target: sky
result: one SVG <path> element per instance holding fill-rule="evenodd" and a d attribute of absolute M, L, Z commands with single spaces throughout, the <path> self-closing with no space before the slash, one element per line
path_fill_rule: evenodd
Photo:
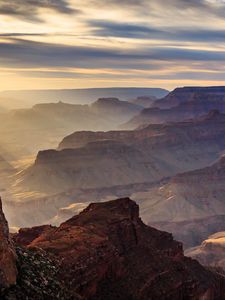
<path fill-rule="evenodd" d="M 131 86 L 142 87 L 160 87 L 170 89 L 178 86 L 197 85 L 225 85 L 225 1 L 221 0 L 35 0 L 0 0 L 0 90 L 25 89 L 87 88 L 92 87 L 127 87 Z"/>

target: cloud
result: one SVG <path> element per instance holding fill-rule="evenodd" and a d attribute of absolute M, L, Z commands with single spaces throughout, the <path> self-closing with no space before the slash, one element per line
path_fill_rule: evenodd
<path fill-rule="evenodd" d="M 124 9 L 132 11 L 133 13 L 143 17 L 157 17 L 162 18 L 167 17 L 172 15 L 174 19 L 169 18 L 172 23 L 180 15 L 186 15 L 186 19 L 183 20 L 186 22 L 189 20 L 190 16 L 201 17 L 205 18 L 208 16 L 220 17 L 221 19 L 225 19 L 225 1 L 221 0 L 158 0 L 89 0 L 89 4 L 99 7 L 107 8 L 112 7 L 116 9 Z"/>
<path fill-rule="evenodd" d="M 212 42 L 216 42 L 220 41 L 225 42 L 225 30 L 207 29 L 197 29 L 179 28 L 168 27 L 162 28 L 156 28 L 144 25 L 124 23 L 115 22 L 111 22 L 103 20 L 91 20 L 93 21 L 88 21 L 88 25 L 92 28 L 92 34 L 95 35 L 105 37 L 120 37 L 142 39 L 148 39 L 172 41 L 187 41 Z"/>
<path fill-rule="evenodd" d="M 66 14 L 71 14 L 78 11 L 76 11 L 70 7 L 67 0 L 13 0 L 0 0 L 0 15 L 6 15 L 14 17 L 21 18 L 25 19 L 29 21 L 34 21 L 38 22 L 42 20 L 39 14 L 39 10 L 42 9 L 50 9 L 55 11 L 56 12 Z"/>
<path fill-rule="evenodd" d="M 133 63 L 142 66 L 143 64 L 161 62 L 162 64 L 165 62 L 181 62 L 185 61 L 196 62 L 206 62 L 210 61 L 221 62 L 225 60 L 225 51 L 212 51 L 208 50 L 157 46 L 155 47 L 145 47 L 127 50 L 123 48 L 119 49 L 111 49 L 103 47 L 73 46 L 45 43 L 27 41 L 18 39 L 12 39 L 8 42 L 0 42 L 0 62 L 1 66 L 8 66 L 12 68 L 21 67 L 25 68 L 36 67 L 66 67 L 98 69 L 101 68 L 117 68 L 121 65 L 125 66 L 129 69 L 133 69 Z"/>
<path fill-rule="evenodd" d="M 0 37 L 22 37 L 29 36 L 27 37 L 38 36 L 48 36 L 48 34 L 46 33 L 15 33 L 11 32 L 13 33 L 0 33 Z"/>
<path fill-rule="evenodd" d="M 131 6 L 129 7 L 136 6 L 145 6 L 148 2 L 148 0 L 89 0 L 89 3 L 94 5 L 109 6 L 113 6 L 117 5 L 124 6 Z"/>
<path fill-rule="evenodd" d="M 0 65 L 5 76 L 11 76 L 10 72 L 25 81 L 34 78 L 40 78 L 40 83 L 48 80 L 65 78 L 69 82 L 74 78 L 83 80 L 84 85 L 97 78 L 101 78 L 101 82 L 109 82 L 112 77 L 114 81 L 122 79 L 131 82 L 135 78 L 157 78 L 161 80 L 185 80 L 194 79 L 198 80 L 202 75 L 202 80 L 215 78 L 219 81 L 223 80 L 224 70 L 218 70 L 225 60 L 225 30 L 223 30 L 225 22 L 225 2 L 208 0 L 88 0 L 0 0 L 0 14 L 10 16 L 14 18 L 2 18 L 0 38 Z M 32 24 L 26 24 L 18 22 L 18 18 L 30 22 L 37 22 Z M 78 12 L 83 12 L 75 18 L 73 14 Z M 64 14 L 61 19 L 58 13 Z M 46 8 L 49 14 L 44 13 Z"/>
<path fill-rule="evenodd" d="M 223 1 L 193 0 L 166 0 L 168 1 L 162 0 L 89 0 L 89 3 L 96 5 L 107 6 L 111 5 L 118 6 L 116 5 L 131 7 L 153 7 L 157 5 L 157 6 L 165 9 L 165 7 L 169 7 L 173 8 L 175 7 L 179 9 L 194 9 L 192 8 L 199 9 L 203 9 L 212 10 L 216 8 L 218 8 L 224 5 Z"/>
<path fill-rule="evenodd" d="M 149 38 L 152 36 L 156 36 L 159 34 L 163 33 L 162 31 L 156 28 L 152 28 L 145 26 L 126 23 L 112 22 L 102 20 L 93 20 L 88 22 L 88 25 L 92 28 L 92 32 L 94 35 L 103 36 L 118 37 L 139 38 Z"/>

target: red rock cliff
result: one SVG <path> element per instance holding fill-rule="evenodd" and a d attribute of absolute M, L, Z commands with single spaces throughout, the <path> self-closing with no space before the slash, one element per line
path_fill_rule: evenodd
<path fill-rule="evenodd" d="M 9 231 L 8 224 L 5 218 L 4 214 L 2 210 L 2 206 L 1 199 L 0 200 L 0 287 L 3 288 L 8 287 L 16 283 L 17 272 L 16 263 L 16 257 L 15 250 L 10 240 L 9 235 Z"/>
<path fill-rule="evenodd" d="M 46 230 L 40 230 L 40 236 L 36 227 L 33 241 L 31 237 L 32 230 L 30 228 L 28 249 L 41 248 L 50 253 L 61 260 L 60 276 L 68 284 L 68 288 L 86 299 L 110 300 L 121 299 L 125 300 L 169 299 L 173 300 L 190 299 L 220 300 L 225 299 L 224 284 L 224 279 L 203 268 L 197 261 L 184 257 L 181 243 L 174 241 L 172 235 L 147 226 L 140 220 L 138 206 L 128 198 L 102 203 L 91 204 L 81 213 L 62 224 L 58 228 L 46 227 Z M 16 237 L 17 243 L 24 244 L 23 230 Z"/>

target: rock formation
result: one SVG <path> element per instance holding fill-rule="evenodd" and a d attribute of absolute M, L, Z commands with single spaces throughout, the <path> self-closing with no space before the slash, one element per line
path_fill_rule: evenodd
<path fill-rule="evenodd" d="M 193 219 L 190 214 L 190 218 L 182 221 L 175 221 L 153 222 L 149 221 L 149 225 L 164 231 L 171 232 L 175 239 L 182 242 L 185 249 L 193 247 L 199 245 L 208 238 L 208 236 L 221 231 L 225 231 L 225 215 L 220 215 L 208 216 L 204 218 L 199 218 Z"/>
<path fill-rule="evenodd" d="M 78 130 L 110 130 L 115 129 L 122 123 L 127 121 L 136 114 L 141 111 L 143 107 L 138 105 L 112 98 L 103 98 L 105 99 L 100 99 L 90 105 L 82 105 L 65 103 L 60 101 L 56 103 L 47 103 L 37 104 L 28 109 L 19 109 L 11 111 L 1 115 L 0 133 L 1 135 L 1 148 L 6 149 L 18 158 L 24 155 L 36 154 L 40 149 L 55 148 L 59 140 L 69 133 Z"/>
<path fill-rule="evenodd" d="M 223 97 L 215 95 L 210 95 L 200 98 L 196 95 L 191 101 L 183 102 L 174 107 L 170 108 L 161 108 L 157 107 L 147 108 L 143 109 L 140 113 L 136 115 L 130 120 L 126 123 L 120 126 L 121 129 L 134 129 L 147 124 L 159 124 L 169 122 L 179 122 L 193 118 L 201 116 L 208 113 L 211 110 L 218 110 L 225 113 L 225 94 Z"/>
<path fill-rule="evenodd" d="M 184 243 L 184 247 L 187 248 L 198 245 L 205 240 L 208 236 L 217 232 L 225 230 L 225 156 L 223 156 L 216 162 L 208 167 L 184 173 L 178 174 L 164 182 L 145 189 L 142 193 L 141 191 L 132 193 L 131 196 L 141 207 L 141 214 L 145 222 L 161 230 L 164 230 L 172 233 L 176 239 Z"/>
<path fill-rule="evenodd" d="M 183 171 L 204 167 L 216 160 L 225 147 L 225 115 L 215 112 L 202 118 L 174 124 L 174 123 L 163 125 L 151 125 L 139 130 L 131 131 L 91 132 L 87 132 L 75 133 L 64 140 L 60 145 L 61 151 L 52 150 L 40 151 L 33 166 L 26 170 L 23 174 L 19 174 L 20 185 L 22 185 L 22 191 L 28 189 L 51 193 L 61 192 L 73 188 L 101 188 L 147 182 L 154 182 Z"/>
<path fill-rule="evenodd" d="M 209 266 L 221 268 L 221 269 L 225 270 L 225 232 L 217 232 L 210 236 L 198 246 L 188 249 L 185 251 L 186 255 L 198 260 L 201 264 Z"/>
<path fill-rule="evenodd" d="M 200 117 L 181 122 L 161 124 L 155 124 L 144 126 L 136 130 L 108 131 L 109 132 L 101 131 L 94 132 L 92 131 L 85 131 L 75 132 L 65 137 L 60 143 L 58 148 L 59 150 L 71 148 L 79 148 L 86 145 L 91 142 L 110 140 L 117 140 L 131 145 L 144 142 L 146 140 L 150 140 L 151 144 L 158 145 L 156 144 L 164 143 L 165 148 L 170 141 L 170 144 L 176 143 L 178 139 L 180 143 L 185 141 L 187 135 L 196 140 L 196 139 L 217 138 L 223 131 L 223 125 L 225 122 L 225 114 L 221 113 L 217 110 L 212 110 Z M 218 127 L 219 133 L 215 132 Z M 177 139 L 175 139 L 175 134 L 177 135 Z M 179 134 L 181 130 L 182 134 Z M 181 140 L 183 136 L 183 141 Z"/>
<path fill-rule="evenodd" d="M 127 100 L 144 95 L 149 96 L 154 96 L 158 98 L 161 98 L 167 95 L 169 91 L 164 89 L 158 88 L 100 88 L 78 89 L 65 89 L 61 90 L 57 89 L 45 90 L 18 90 L 4 91 L 0 93 L 0 106 L 2 106 L 10 109 L 25 108 L 29 108 L 34 105 L 38 103 L 47 103 L 51 102 L 54 103 L 60 100 L 72 104 L 88 104 L 93 103 L 96 99 L 105 97 L 109 96 Z"/>
<path fill-rule="evenodd" d="M 166 183 L 148 190 L 145 196 L 146 200 L 144 200 L 139 196 L 131 195 L 135 200 L 142 202 L 141 206 L 143 211 L 143 217 L 146 222 L 173 221 L 178 222 L 176 221 L 193 220 L 199 218 L 204 218 L 206 217 L 225 214 L 225 204 L 224 200 L 225 190 L 224 188 L 225 184 L 225 156 L 209 167 L 179 174 L 172 178 Z"/>
<path fill-rule="evenodd" d="M 29 240 L 29 245 L 24 237 L 24 231 L 20 231 L 15 237 L 16 242 L 21 246 L 25 246 L 32 251 L 39 249 L 48 253 L 60 262 L 59 272 L 58 276 L 66 283 L 67 290 L 75 294 L 73 299 L 79 295 L 84 299 L 109 300 L 122 299 L 143 300 L 148 299 L 175 300 L 188 299 L 193 300 L 197 299 L 214 300 L 225 299 L 224 286 L 224 277 L 204 269 L 197 261 L 184 257 L 181 244 L 173 240 L 172 235 L 147 226 L 140 220 L 138 206 L 128 198 L 101 203 L 93 203 L 77 216 L 73 217 L 56 228 L 47 227 L 37 236 L 37 228 L 35 228 L 33 240 Z M 31 227 L 29 236 L 33 233 Z"/>
<path fill-rule="evenodd" d="M 147 96 L 142 96 L 138 97 L 135 99 L 128 101 L 134 104 L 139 105 L 145 108 L 148 108 L 152 106 L 154 102 L 155 100 L 156 102 L 156 97 L 152 96 L 151 97 Z"/>
<path fill-rule="evenodd" d="M 171 92 L 163 98 L 155 101 L 154 106 L 155 106 L 162 109 L 174 107 L 182 103 L 195 101 L 196 100 L 212 100 L 210 101 L 219 100 L 225 100 L 225 87 L 221 86 L 216 86 L 212 87 L 189 87 L 177 88 L 173 91 Z"/>
<path fill-rule="evenodd" d="M 16 283 L 17 274 L 16 259 L 16 255 L 15 250 L 13 246 L 9 237 L 9 231 L 8 224 L 3 213 L 2 208 L 1 199 L 0 202 L 0 288 L 6 288 Z"/>
<path fill-rule="evenodd" d="M 97 114 L 99 116 L 104 116 L 116 124 L 120 124 L 124 121 L 122 120 L 127 120 L 132 116 L 133 116 L 139 112 L 143 109 L 143 106 L 132 103 L 126 101 L 122 101 L 117 98 L 100 98 L 92 104 L 90 106 L 90 110 Z"/>

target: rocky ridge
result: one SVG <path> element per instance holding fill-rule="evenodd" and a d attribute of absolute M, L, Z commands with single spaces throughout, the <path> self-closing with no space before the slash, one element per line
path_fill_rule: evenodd
<path fill-rule="evenodd" d="M 196 118 L 208 113 L 211 110 L 218 110 L 223 113 L 225 113 L 225 94 L 223 97 L 214 95 L 208 95 L 200 98 L 196 95 L 192 100 L 185 102 L 185 101 L 180 103 L 176 106 L 169 108 L 161 108 L 157 107 L 145 108 L 139 113 L 133 117 L 126 123 L 120 126 L 121 129 L 133 129 L 150 124 L 160 124 L 170 122 L 179 122 L 193 118 Z"/>
<path fill-rule="evenodd" d="M 170 300 L 193 299 L 220 300 L 224 299 L 224 280 L 222 276 L 205 269 L 197 262 L 189 258 L 184 257 L 181 244 L 173 240 L 172 235 L 165 232 L 161 232 L 144 224 L 139 217 L 138 205 L 127 198 L 101 203 L 90 204 L 83 212 L 63 223 L 57 228 L 47 228 L 36 237 L 37 227 L 35 231 L 34 239 L 24 243 L 23 230 L 16 235 L 16 241 L 22 246 L 26 245 L 29 250 L 41 249 L 61 261 L 59 277 L 64 279 L 67 284 L 67 289 L 79 295 L 85 299 L 108 300 L 119 299 L 123 300 L 127 299 L 138 300 L 155 299 Z"/>
<path fill-rule="evenodd" d="M 198 260 L 201 264 L 209 266 L 221 268 L 221 269 L 225 270 L 225 233 L 224 231 L 222 232 L 217 232 L 211 235 L 206 239 L 199 245 L 195 247 L 187 249 L 185 252 L 187 256 L 193 257 L 193 258 Z"/>
<path fill-rule="evenodd" d="M 225 214 L 225 204 L 224 200 L 225 190 L 225 157 L 223 156 L 211 166 L 179 174 L 173 177 L 166 183 L 148 190 L 145 195 L 146 201 L 138 195 L 133 194 L 132 198 L 141 203 L 142 215 L 144 219 L 147 223 L 152 222 L 173 222 L 191 221 L 197 219 L 201 219 Z M 176 235 L 175 230 L 174 233 Z"/>
<path fill-rule="evenodd" d="M 20 183 L 23 189 L 32 188 L 30 189 L 46 192 L 61 192 L 71 188 L 102 188 L 119 185 L 124 185 L 157 181 L 165 177 L 171 176 L 184 170 L 189 170 L 206 166 L 216 160 L 221 153 L 225 148 L 225 115 L 219 113 L 215 111 L 202 118 L 174 124 L 173 123 L 162 125 L 151 125 L 139 130 L 131 131 L 89 132 L 81 132 L 75 133 L 64 139 L 60 146 L 61 151 L 53 150 L 40 151 L 33 166 L 26 170 L 23 174 L 19 174 L 20 178 Z"/>
<path fill-rule="evenodd" d="M 1 136 L 1 148 L 5 149 L 18 159 L 19 158 L 24 155 L 30 155 L 35 153 L 41 149 L 51 148 L 55 148 L 59 140 L 69 133 L 78 130 L 110 130 L 115 129 L 122 123 L 127 121 L 133 116 L 143 109 L 143 107 L 124 101 L 112 98 L 103 98 L 105 99 L 100 99 L 90 105 L 82 105 L 65 103 L 60 101 L 56 103 L 35 104 L 32 108 L 12 110 L 6 113 L 1 116 L 0 132 Z"/>
<path fill-rule="evenodd" d="M 204 218 L 197 218 L 195 219 L 191 218 L 186 220 L 180 221 L 175 221 L 153 222 L 149 221 L 149 225 L 164 231 L 171 232 L 176 240 L 181 241 L 183 244 L 185 249 L 191 248 L 195 246 L 199 245 L 211 235 L 221 231 L 225 231 L 225 215 L 215 215 L 213 216 L 208 216 Z"/>
<path fill-rule="evenodd" d="M 6 220 L 3 212 L 2 209 L 1 198 L 0 200 L 0 288 L 6 288 L 16 283 L 17 274 L 16 259 L 16 253 L 9 236 L 9 231 L 8 224 Z"/>
<path fill-rule="evenodd" d="M 9 200 L 4 202 L 4 207 L 11 226 L 21 227 L 49 223 L 59 213 L 59 209 L 73 204 L 94 201 L 103 201 L 110 198 L 130 196 L 136 200 L 141 206 L 141 211 L 145 221 L 149 222 L 156 210 L 164 210 L 164 204 L 172 204 L 174 200 L 166 201 L 172 195 L 177 193 L 176 189 L 181 185 L 166 179 L 180 172 L 193 170 L 197 168 L 201 169 L 214 163 L 221 155 L 225 148 L 225 116 L 217 111 L 213 111 L 205 116 L 185 122 L 156 125 L 150 125 L 141 129 L 132 131 L 88 132 L 77 132 L 64 139 L 60 145 L 60 150 L 48 150 L 39 152 L 35 164 L 16 176 L 17 182 L 13 191 L 19 198 Z M 176 211 L 168 209 L 168 217 L 164 214 L 159 218 L 158 212 L 151 221 L 184 221 L 188 214 L 180 214 L 180 220 L 170 216 L 170 212 Z M 191 206 L 194 210 L 192 216 L 192 209 L 186 211 L 191 218 L 204 218 L 203 211 Z M 182 206 L 182 197 L 174 207 Z M 151 207 L 155 199 L 159 200 L 157 206 Z M 190 209 L 190 204 L 185 200 L 183 209 L 187 205 Z M 22 215 L 23 219 L 18 219 L 17 211 Z M 32 224 L 25 220 L 33 220 Z M 196 209 L 201 213 L 196 215 Z M 31 218 L 32 211 L 36 213 Z"/>
<path fill-rule="evenodd" d="M 155 101 L 153 106 L 155 106 L 162 109 L 163 108 L 169 108 L 174 107 L 182 103 L 194 101 L 192 100 L 205 100 L 209 99 L 213 101 L 221 99 L 221 100 L 225 100 L 225 87 L 223 86 L 214 86 L 212 87 L 187 87 L 177 88 L 171 92 L 163 98 Z"/>

